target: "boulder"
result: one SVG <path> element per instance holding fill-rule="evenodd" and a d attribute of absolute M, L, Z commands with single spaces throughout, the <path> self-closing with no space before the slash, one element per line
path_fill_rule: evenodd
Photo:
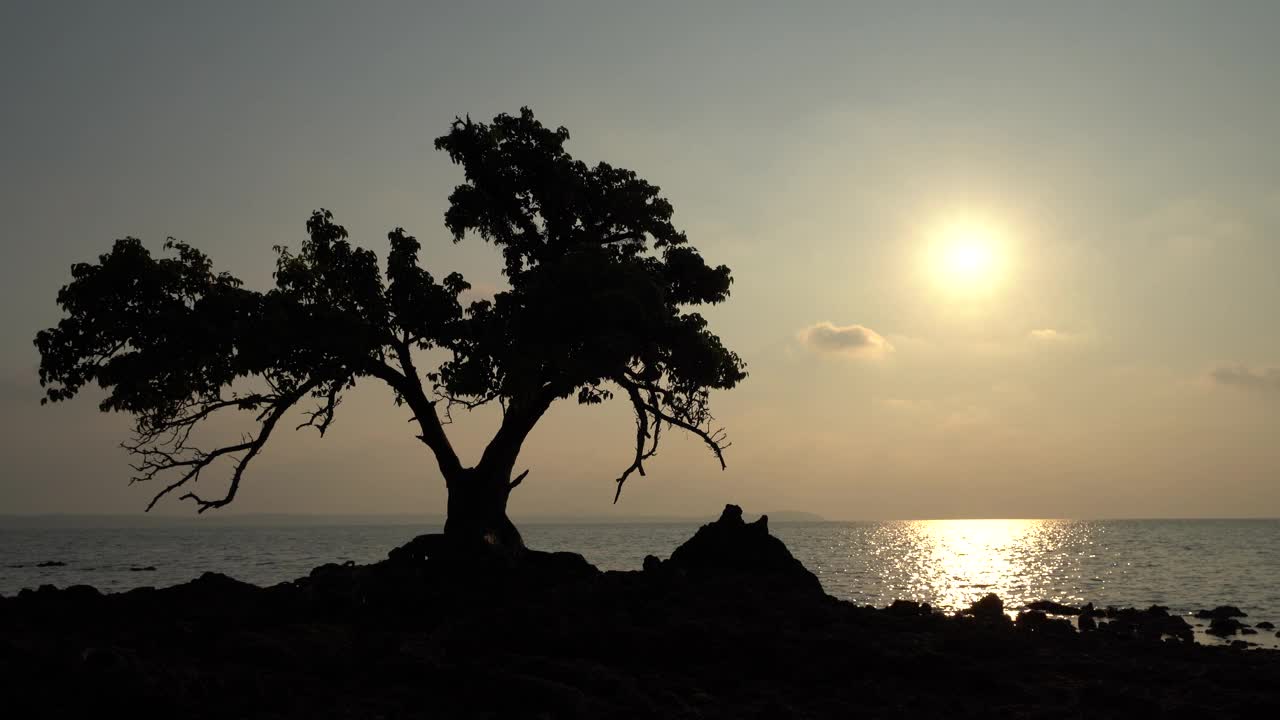
<path fill-rule="evenodd" d="M 1239 621 L 1229 617 L 1220 617 L 1212 620 L 1210 626 L 1206 632 L 1213 635 L 1221 637 L 1226 637 L 1235 634 L 1245 627 Z"/>
<path fill-rule="evenodd" d="M 1169 615 L 1165 606 L 1154 605 L 1146 609 L 1107 607 L 1107 616 L 1112 622 L 1099 625 L 1098 629 L 1117 635 L 1133 637 L 1151 641 L 1158 641 L 1167 636 L 1189 643 L 1194 641 L 1193 629 L 1182 617 Z"/>
<path fill-rule="evenodd" d="M 932 612 L 932 608 L 926 603 L 923 605 L 914 601 L 898 599 L 894 601 L 891 605 L 885 608 L 883 612 L 892 616 L 910 617 L 929 616 Z"/>
<path fill-rule="evenodd" d="M 1034 611 L 1038 611 L 1049 614 L 1064 615 L 1078 615 L 1082 613 L 1081 609 L 1071 606 L 1058 603 L 1054 601 L 1041 599 L 1027 604 L 1026 609 Z"/>
<path fill-rule="evenodd" d="M 1004 603 L 997 595 L 991 593 L 972 603 L 970 608 L 962 612 L 980 619 L 993 620 L 1005 617 L 1004 612 Z"/>
<path fill-rule="evenodd" d="M 1072 625 L 1066 620 L 1059 618 L 1049 618 L 1044 612 L 1037 610 L 1020 612 L 1014 622 L 1016 628 L 1020 630 L 1045 634 L 1052 633 L 1063 635 L 1073 633 Z"/>
<path fill-rule="evenodd" d="M 769 533 L 766 516 L 762 515 L 757 521 L 748 524 L 742 519 L 742 508 L 731 504 L 726 506 L 719 519 L 700 528 L 693 537 L 677 548 L 663 567 L 696 578 L 736 576 L 768 578 L 797 591 L 822 593 L 821 586 L 816 576 L 807 569 L 792 555 L 783 542 Z"/>
<path fill-rule="evenodd" d="M 1105 616 L 1105 611 L 1095 608 L 1092 602 L 1089 602 L 1081 608 L 1081 615 L 1086 615 L 1092 618 L 1099 618 Z"/>
<path fill-rule="evenodd" d="M 1275 625 L 1268 621 L 1261 621 L 1263 622 L 1256 623 L 1255 627 L 1259 629 L 1267 630 L 1271 630 L 1275 629 Z"/>
<path fill-rule="evenodd" d="M 446 542 L 444 534 L 424 534 L 414 538 L 404 545 L 392 549 L 388 554 L 388 561 L 392 563 L 403 564 L 424 563 L 429 557 L 442 553 Z"/>
<path fill-rule="evenodd" d="M 1219 606 L 1211 610 L 1201 609 L 1195 613 L 1195 617 L 1199 619 L 1207 619 L 1211 620 L 1218 619 L 1224 619 L 1236 617 L 1247 617 L 1246 613 L 1234 606 Z"/>

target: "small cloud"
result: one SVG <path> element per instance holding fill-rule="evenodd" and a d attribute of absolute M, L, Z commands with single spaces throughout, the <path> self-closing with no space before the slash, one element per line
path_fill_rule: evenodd
<path fill-rule="evenodd" d="M 1032 329 L 1028 334 L 1028 338 L 1034 342 L 1049 344 L 1054 343 L 1060 344 L 1065 343 L 1076 342 L 1082 339 L 1082 335 L 1067 332 L 1050 328 Z"/>
<path fill-rule="evenodd" d="M 879 357 L 894 351 L 893 345 L 876 331 L 858 324 L 839 326 L 829 322 L 822 322 L 802 330 L 799 337 L 802 343 L 814 352 L 838 354 L 861 357 Z"/>
<path fill-rule="evenodd" d="M 1255 369 L 1244 365 L 1233 365 L 1215 368 L 1210 374 L 1214 381 L 1218 384 L 1248 389 L 1273 390 L 1280 390 L 1280 368 L 1272 367 Z"/>

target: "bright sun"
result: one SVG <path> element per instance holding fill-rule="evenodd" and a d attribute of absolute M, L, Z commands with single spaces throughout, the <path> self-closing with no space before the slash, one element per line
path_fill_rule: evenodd
<path fill-rule="evenodd" d="M 1003 263 L 1002 250 L 1003 240 L 999 232 L 990 225 L 966 221 L 945 225 L 935 233 L 931 244 L 930 261 L 937 280 L 945 289 L 968 292 L 993 289 L 1000 279 Z"/>

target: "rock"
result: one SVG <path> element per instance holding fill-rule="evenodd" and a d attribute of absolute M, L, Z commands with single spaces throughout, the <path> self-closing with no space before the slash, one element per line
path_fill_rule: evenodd
<path fill-rule="evenodd" d="M 1252 628 L 1248 627 L 1241 627 L 1240 632 L 1243 635 L 1251 635 L 1258 634 L 1258 631 Z"/>
<path fill-rule="evenodd" d="M 1206 632 L 1215 636 L 1224 637 L 1235 634 L 1244 627 L 1239 621 L 1230 617 L 1214 618 Z"/>
<path fill-rule="evenodd" d="M 1158 641 L 1167 635 L 1189 644 L 1194 641 L 1193 629 L 1181 616 L 1169 616 L 1166 606 L 1153 606 L 1146 609 L 1108 607 L 1106 616 L 1113 621 L 1098 626 L 1099 630 L 1117 635 L 1133 637 L 1150 641 Z"/>
<path fill-rule="evenodd" d="M 1082 612 L 1080 608 L 1062 604 L 1048 600 L 1038 600 L 1027 604 L 1026 609 L 1031 610 L 1038 611 L 1050 614 L 1063 615 L 1078 615 Z"/>
<path fill-rule="evenodd" d="M 995 593 L 991 593 L 972 603 L 970 608 L 964 611 L 963 614 L 971 615 L 980 620 L 998 620 L 1006 618 L 1004 614 L 1004 603 Z"/>
<path fill-rule="evenodd" d="M 517 569 L 528 582 L 532 582 L 552 585 L 589 578 L 599 574 L 599 570 L 588 562 L 581 554 L 570 552 L 556 552 L 528 551 L 518 562 Z"/>
<path fill-rule="evenodd" d="M 1207 610 L 1201 609 L 1195 613 L 1195 617 L 1201 619 L 1223 619 L 1235 617 L 1247 617 L 1247 615 L 1238 608 L 1234 606 L 1219 606 L 1211 610 Z"/>
<path fill-rule="evenodd" d="M 1081 608 L 1081 615 L 1087 615 L 1092 618 L 1100 618 L 1105 616 L 1105 611 L 1095 608 L 1092 602 L 1089 602 Z"/>
<path fill-rule="evenodd" d="M 393 563 L 403 564 L 420 563 L 425 562 L 429 557 L 443 552 L 446 541 L 444 534 L 424 534 L 414 538 L 407 543 L 388 552 L 388 560 Z"/>
<path fill-rule="evenodd" d="M 1255 627 L 1259 629 L 1271 630 L 1275 629 L 1275 625 L 1268 621 L 1263 621 L 1256 624 Z"/>
<path fill-rule="evenodd" d="M 1034 627 L 1042 624 L 1048 619 L 1046 614 L 1042 611 L 1037 610 L 1021 611 L 1015 619 L 1015 626 L 1022 628 Z"/>
<path fill-rule="evenodd" d="M 889 606 L 882 611 L 889 615 L 907 617 L 917 617 L 928 612 L 922 613 L 922 609 L 920 604 L 914 601 L 900 599 L 895 601 Z"/>
<path fill-rule="evenodd" d="M 0 679 L 7 717 L 410 717 L 429 707 L 434 718 L 505 717 L 949 717 L 966 720 L 1000 717 L 1253 717 L 1280 701 L 1280 653 L 1180 646 L 1190 627 L 1163 607 L 1110 609 L 1111 620 L 1087 636 L 1071 632 L 1071 623 L 1045 610 L 1029 609 L 1010 622 L 998 595 L 981 598 L 960 619 L 939 614 L 928 604 L 902 599 L 880 610 L 786 588 L 817 579 L 796 572 L 765 529 L 729 512 L 679 552 L 682 562 L 645 559 L 646 572 L 597 572 L 576 554 L 529 552 L 514 564 L 469 566 L 478 556 L 441 557 L 428 540 L 373 565 L 329 564 L 294 582 L 262 589 L 213 572 L 178 586 L 104 595 L 86 586 L 30 590 L 0 601 Z M 1087 604 L 1074 621 L 1083 629 L 1094 629 L 1097 610 Z"/>
<path fill-rule="evenodd" d="M 1073 630 L 1070 622 L 1060 618 L 1050 618 L 1043 612 L 1036 609 L 1019 613 L 1014 622 L 1016 629 L 1031 632 L 1042 633 L 1073 634 Z"/>
<path fill-rule="evenodd" d="M 751 576 L 776 580 L 780 585 L 796 591 L 822 593 L 818 578 L 794 558 L 783 542 L 769 533 L 766 516 L 761 516 L 756 522 L 748 524 L 743 521 L 741 508 L 731 504 L 726 506 L 719 520 L 702 526 L 695 535 L 676 549 L 664 566 L 687 573 L 691 577 Z"/>
<path fill-rule="evenodd" d="M 67 563 L 60 561 L 44 561 L 36 564 L 36 567 L 40 568 L 57 567 L 64 567 Z M 22 567 L 20 566 L 14 566 L 17 567 Z"/>
<path fill-rule="evenodd" d="M 1093 616 L 1090 612 L 1082 612 L 1077 619 L 1078 629 L 1082 632 L 1087 632 L 1097 630 L 1097 624 Z"/>
<path fill-rule="evenodd" d="M 152 572 L 156 571 L 156 566 L 142 566 L 140 567 L 130 567 L 129 570 L 131 572 Z"/>
<path fill-rule="evenodd" d="M 934 608 L 928 603 L 918 603 L 914 601 L 898 599 L 894 601 L 891 605 L 880 611 L 890 616 L 901 617 L 930 617 L 934 615 Z"/>
<path fill-rule="evenodd" d="M 1240 640 L 1235 640 L 1230 643 L 1229 647 L 1233 649 L 1242 650 L 1255 645 L 1254 643 L 1250 643 L 1246 641 Z"/>
<path fill-rule="evenodd" d="M 653 555 L 646 555 L 643 560 L 642 567 L 643 571 L 651 573 L 659 571 L 661 569 L 662 561 L 657 557 Z"/>

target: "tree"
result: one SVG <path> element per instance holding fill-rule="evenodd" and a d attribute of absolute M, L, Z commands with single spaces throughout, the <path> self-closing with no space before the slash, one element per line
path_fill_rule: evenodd
<path fill-rule="evenodd" d="M 471 286 L 456 272 L 438 281 L 418 263 L 420 243 L 401 228 L 392 231 L 385 270 L 371 251 L 355 247 L 327 209 L 315 212 L 307 222 L 308 237 L 296 253 L 278 245 L 274 289 L 251 291 L 196 249 L 171 238 L 164 245 L 170 256 L 154 258 L 137 238 L 120 239 L 96 264 L 77 264 L 56 299 L 66 316 L 36 337 L 45 402 L 68 400 L 93 381 L 107 392 L 100 409 L 132 414 L 135 436 L 123 446 L 136 457 L 134 482 L 163 481 L 148 507 L 180 488 L 201 512 L 232 503 L 247 469 L 291 409 L 303 405 L 303 423 L 323 434 L 333 423 L 344 392 L 366 377 L 385 382 L 412 412 L 419 438 L 432 452 L 449 491 L 445 535 L 520 549 L 524 543 L 505 513 L 509 494 L 529 473 L 512 476 L 523 441 L 554 401 L 572 397 L 590 406 L 620 394 L 635 412 L 635 451 L 616 481 L 615 503 L 626 480 L 657 452 L 663 428 L 684 430 L 700 438 L 724 467 L 725 433 L 711 425 L 709 391 L 732 388 L 745 377 L 744 365 L 689 307 L 722 302 L 729 296 L 731 274 L 726 266 L 711 267 L 671 223 L 672 205 L 633 172 L 603 163 L 590 167 L 566 153 L 567 130 L 545 128 L 526 107 L 517 116 L 499 115 L 489 124 L 459 118 L 434 144 L 465 170 L 465 181 L 454 189 L 444 221 L 455 243 L 472 233 L 501 249 L 508 288 L 464 306 L 460 296 Z M 502 422 L 477 463 L 467 468 L 451 445 L 441 418 L 457 407 L 474 408 L 494 401 L 502 407 Z M 250 413 L 255 427 L 236 442 L 202 450 L 192 432 L 215 415 Z M 189 488 L 220 460 L 230 464 L 229 486 L 221 497 L 205 498 Z M 439 362 L 423 373 L 417 363 L 432 350 Z"/>

